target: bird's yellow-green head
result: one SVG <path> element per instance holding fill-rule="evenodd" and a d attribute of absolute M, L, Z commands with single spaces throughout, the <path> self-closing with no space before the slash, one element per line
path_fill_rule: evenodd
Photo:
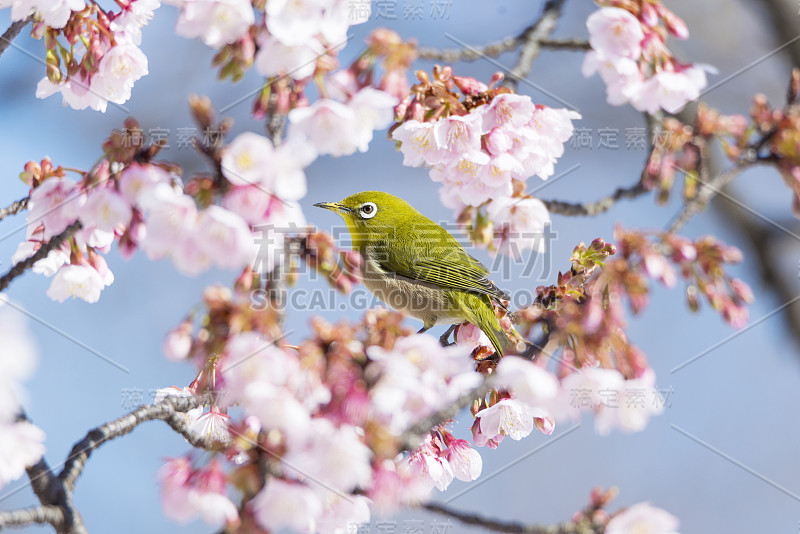
<path fill-rule="evenodd" d="M 388 239 L 394 229 L 403 225 L 410 225 L 423 216 L 407 202 L 397 197 L 387 193 L 378 191 L 366 191 L 351 195 L 339 202 L 322 202 L 313 205 L 336 212 L 344 218 L 353 240 L 354 248 L 359 249 L 371 240 Z"/>

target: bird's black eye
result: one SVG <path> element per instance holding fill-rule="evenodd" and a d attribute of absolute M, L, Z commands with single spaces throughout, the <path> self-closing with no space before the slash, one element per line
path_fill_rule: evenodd
<path fill-rule="evenodd" d="M 367 218 L 368 219 L 374 217 L 377 212 L 377 207 L 373 202 L 369 202 L 364 204 L 360 207 L 360 212 L 363 218 Z"/>

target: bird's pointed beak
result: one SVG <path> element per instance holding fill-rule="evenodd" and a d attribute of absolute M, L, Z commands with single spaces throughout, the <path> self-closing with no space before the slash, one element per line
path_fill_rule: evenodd
<path fill-rule="evenodd" d="M 316 207 L 322 208 L 337 212 L 341 214 L 345 213 L 349 213 L 353 210 L 342 204 L 334 202 L 321 202 L 313 205 Z"/>

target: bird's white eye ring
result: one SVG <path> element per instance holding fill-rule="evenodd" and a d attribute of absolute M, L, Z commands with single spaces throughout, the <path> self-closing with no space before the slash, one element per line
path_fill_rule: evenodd
<path fill-rule="evenodd" d="M 361 216 L 366 219 L 369 219 L 375 216 L 377 212 L 377 207 L 373 202 L 368 202 L 361 205 L 359 209 Z"/>

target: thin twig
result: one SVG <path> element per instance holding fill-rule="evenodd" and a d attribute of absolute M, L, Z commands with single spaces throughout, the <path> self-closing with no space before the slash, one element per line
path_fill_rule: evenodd
<path fill-rule="evenodd" d="M 586 519 L 578 523 L 568 522 L 552 525 L 536 525 L 501 521 L 487 518 L 477 514 L 455 510 L 444 505 L 436 503 L 427 503 L 419 506 L 423 509 L 455 519 L 460 522 L 469 525 L 481 527 L 492 532 L 519 534 L 586 534 L 595 533 L 600 534 L 603 530 L 602 525 L 594 525 Z"/>
<path fill-rule="evenodd" d="M 0 38 L 0 56 L 9 47 L 14 38 L 16 38 L 23 28 L 34 18 L 33 13 L 25 19 L 13 22 Z"/>
<path fill-rule="evenodd" d="M 526 78 L 530 72 L 533 62 L 539 54 L 541 47 L 541 41 L 549 38 L 551 34 L 555 29 L 565 0 L 548 0 L 545 5 L 541 17 L 523 34 L 520 53 L 517 63 L 511 71 L 505 81 L 506 86 L 515 89 L 519 80 Z"/>
<path fill-rule="evenodd" d="M 32 256 L 15 264 L 7 273 L 0 278 L 0 292 L 4 291 L 14 279 L 21 275 L 38 261 L 45 258 L 51 251 L 57 249 L 65 241 L 82 228 L 81 222 L 76 220 L 65 229 L 62 233 L 52 237 L 48 242 L 43 244 Z"/>
<path fill-rule="evenodd" d="M 496 57 L 515 50 L 523 43 L 525 35 L 533 29 L 533 25 L 524 30 L 520 35 L 507 37 L 501 40 L 484 45 L 457 49 L 441 49 L 426 46 L 417 48 L 417 54 L 419 59 L 444 62 L 445 63 L 470 62 L 486 57 Z M 587 40 L 576 38 L 571 39 L 541 39 L 538 44 L 544 49 L 578 51 L 585 51 L 591 48 Z"/>
<path fill-rule="evenodd" d="M 606 212 L 620 200 L 625 199 L 634 199 L 644 194 L 649 191 L 640 181 L 636 184 L 627 188 L 621 187 L 615 190 L 614 193 L 597 201 L 586 203 L 576 203 L 557 200 L 542 200 L 550 213 L 568 216 L 595 216 Z"/>
<path fill-rule="evenodd" d="M 2 220 L 8 216 L 17 214 L 27 208 L 28 197 L 15 201 L 6 208 L 0 208 L 0 220 Z"/>

